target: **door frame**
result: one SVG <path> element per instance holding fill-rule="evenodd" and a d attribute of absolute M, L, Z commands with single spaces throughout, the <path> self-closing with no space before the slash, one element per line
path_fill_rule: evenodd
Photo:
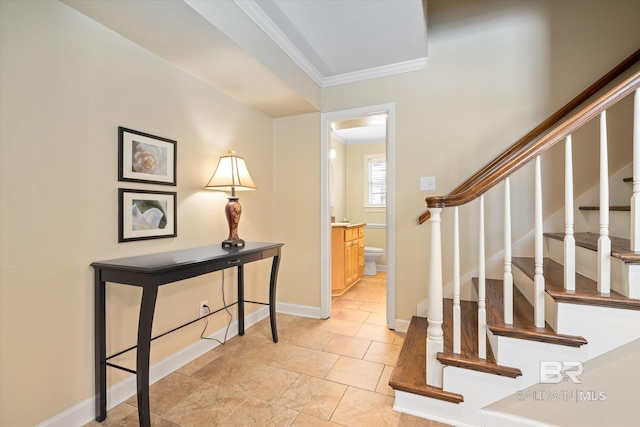
<path fill-rule="evenodd" d="M 396 329 L 396 294 L 395 290 L 396 250 L 395 226 L 396 220 L 396 172 L 395 149 L 395 103 L 389 103 L 324 113 L 321 113 L 321 151 L 320 155 L 321 197 L 320 227 L 321 237 L 320 265 L 321 278 L 321 318 L 330 318 L 331 310 L 331 233 L 329 179 L 329 160 L 331 144 L 330 127 L 332 122 L 377 114 L 387 114 L 387 136 L 386 145 L 387 179 L 386 233 L 387 255 L 386 306 L 386 317 L 389 328 Z"/>

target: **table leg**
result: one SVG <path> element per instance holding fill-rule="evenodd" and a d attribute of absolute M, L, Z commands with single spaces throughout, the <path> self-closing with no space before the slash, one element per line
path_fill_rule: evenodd
<path fill-rule="evenodd" d="M 100 422 L 106 419 L 106 407 L 107 403 L 106 386 L 106 326 L 105 293 L 106 283 L 100 279 L 101 273 L 101 269 L 96 269 L 94 283 L 94 332 L 95 366 L 95 409 L 96 421 Z"/>
<path fill-rule="evenodd" d="M 270 320 L 271 326 L 272 336 L 274 343 L 278 343 L 278 338 L 276 320 L 276 292 L 277 276 L 279 268 L 280 258 L 279 252 L 278 255 L 273 257 L 271 273 L 270 281 L 269 296 L 269 300 Z"/>
<path fill-rule="evenodd" d="M 244 315 L 244 269 L 243 265 L 239 265 L 238 268 L 238 304 L 238 321 L 239 335 L 243 336 L 245 332 Z"/>
<path fill-rule="evenodd" d="M 151 333 L 155 307 L 158 291 L 158 287 L 145 286 L 143 289 L 142 299 L 140 309 L 138 331 L 136 369 L 138 411 L 140 427 L 150 427 L 149 380 L 150 347 L 151 341 Z"/>

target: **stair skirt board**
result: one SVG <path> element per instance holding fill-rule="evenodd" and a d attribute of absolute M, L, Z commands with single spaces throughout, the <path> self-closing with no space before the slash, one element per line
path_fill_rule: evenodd
<path fill-rule="evenodd" d="M 396 391 L 393 409 L 397 411 L 424 418 L 459 427 L 476 427 L 480 426 L 503 427 L 549 427 L 549 424 L 509 414 L 488 410 L 482 409 L 474 411 L 465 410 L 459 405 L 454 404 L 400 391 Z"/>

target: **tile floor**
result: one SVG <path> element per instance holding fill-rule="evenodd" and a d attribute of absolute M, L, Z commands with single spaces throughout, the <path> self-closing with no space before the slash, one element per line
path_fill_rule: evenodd
<path fill-rule="evenodd" d="M 153 427 L 251 426 L 364 426 L 440 427 L 445 425 L 393 411 L 394 392 L 387 384 L 405 335 L 388 329 L 385 320 L 385 274 L 379 272 L 377 276 L 365 276 L 347 292 L 333 299 L 331 319 L 322 320 L 277 314 L 279 343 L 272 343 L 268 318 L 248 329 L 244 337 L 235 337 L 169 375 L 150 387 Z M 86 427 L 109 426 L 138 426 L 136 402 L 134 397 L 109 411 L 104 423 L 90 422 Z"/>

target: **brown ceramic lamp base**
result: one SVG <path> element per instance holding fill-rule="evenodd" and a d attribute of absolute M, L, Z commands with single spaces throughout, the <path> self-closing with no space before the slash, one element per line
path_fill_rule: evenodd
<path fill-rule="evenodd" d="M 225 212 L 229 228 L 229 235 L 227 239 L 222 242 L 222 247 L 244 247 L 246 242 L 238 237 L 238 226 L 240 219 L 242 209 L 237 197 L 229 197 L 225 208 Z"/>

